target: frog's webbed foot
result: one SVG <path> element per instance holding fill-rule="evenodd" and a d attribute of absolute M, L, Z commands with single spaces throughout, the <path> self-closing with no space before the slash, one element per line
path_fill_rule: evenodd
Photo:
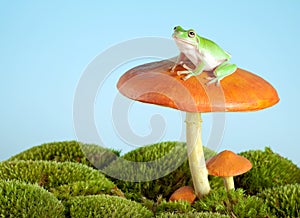
<path fill-rule="evenodd" d="M 187 71 L 192 72 L 193 69 L 188 66 L 187 65 L 183 63 L 182 65 Z"/>
<path fill-rule="evenodd" d="M 193 70 L 185 64 L 184 64 L 182 60 L 181 62 L 176 64 L 172 67 L 170 71 L 173 72 L 174 72 L 176 67 L 179 65 L 181 65 L 184 69 L 188 70 L 186 71 L 177 71 L 177 75 L 186 74 L 190 73 L 191 72 L 188 72 Z M 185 72 L 187 73 L 182 73 Z"/>
<path fill-rule="evenodd" d="M 175 70 L 175 69 L 178 65 L 179 64 L 174 64 L 173 67 L 170 68 L 170 72 L 172 72 L 172 74 Z"/>
<path fill-rule="evenodd" d="M 188 79 L 193 76 L 194 76 L 198 75 L 196 74 L 191 70 L 188 70 L 184 71 L 177 71 L 177 75 L 180 75 L 178 76 L 186 74 L 187 75 L 182 78 L 184 81 Z"/>
<path fill-rule="evenodd" d="M 204 62 L 203 62 L 198 66 L 194 70 L 185 64 L 182 64 L 182 66 L 187 70 L 181 71 L 177 71 L 177 75 L 181 75 L 186 74 L 186 76 L 181 79 L 186 80 L 193 76 L 197 76 L 201 74 L 203 70 L 204 64 Z"/>
<path fill-rule="evenodd" d="M 191 73 L 187 75 L 188 76 L 183 77 L 184 82 L 185 81 L 189 79 L 191 77 L 196 75 L 193 73 Z"/>
<path fill-rule="evenodd" d="M 182 71 L 177 71 L 177 74 L 178 76 L 187 74 L 187 75 L 193 72 L 189 70 L 184 70 Z"/>
<path fill-rule="evenodd" d="M 205 79 L 211 80 L 205 84 L 207 85 L 207 86 L 211 84 L 215 83 L 216 86 L 220 86 L 220 82 L 222 78 L 214 77 L 216 78 L 208 77 Z"/>
<path fill-rule="evenodd" d="M 186 69 L 186 70 L 181 71 L 177 71 L 177 74 L 178 76 L 186 74 L 188 75 L 186 76 L 182 79 L 186 80 L 192 76 L 193 76 L 195 75 L 192 69 L 185 64 L 183 62 L 182 67 Z"/>

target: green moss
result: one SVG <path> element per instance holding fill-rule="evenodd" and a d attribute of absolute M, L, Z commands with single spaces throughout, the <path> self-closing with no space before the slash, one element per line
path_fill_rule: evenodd
<path fill-rule="evenodd" d="M 235 183 L 236 187 L 245 189 L 248 194 L 255 194 L 267 188 L 283 185 L 289 184 L 300 183 L 300 168 L 299 168 L 289 160 L 280 156 L 280 155 L 275 153 L 269 148 L 265 148 L 264 151 L 257 150 L 247 151 L 239 154 L 243 156 L 250 160 L 253 166 L 250 171 L 242 175 L 235 177 Z"/>
<path fill-rule="evenodd" d="M 210 186 L 211 188 L 211 190 L 216 190 L 220 188 L 224 188 L 224 182 L 222 177 L 212 176 L 209 175 L 208 177 Z"/>
<path fill-rule="evenodd" d="M 97 196 L 93 196 L 75 197 L 68 201 L 66 204 L 69 209 L 69 213 L 70 217 L 75 218 L 83 218 L 81 217 L 90 218 L 97 218 L 114 217 L 118 218 L 129 217 L 135 218 L 134 217 L 140 218 L 141 217 L 153 217 L 153 213 L 144 207 L 140 204 L 120 197 L 103 195 L 99 195 Z"/>
<path fill-rule="evenodd" d="M 220 213 L 203 212 L 199 212 L 191 213 L 191 212 L 184 214 L 180 214 L 168 212 L 164 213 L 162 213 L 156 216 L 158 218 L 230 218 L 230 216 L 226 215 L 218 214 Z"/>
<path fill-rule="evenodd" d="M 53 195 L 42 188 L 36 185 L 27 184 L 17 181 L 8 181 L 0 180 L 0 217 L 58 217 L 64 217 L 64 206 L 60 203 L 58 199 L 53 196 Z"/>
<path fill-rule="evenodd" d="M 192 185 L 190 172 L 187 157 L 186 144 L 181 142 L 162 142 L 137 149 L 126 154 L 121 158 L 133 162 L 143 162 L 145 163 L 133 168 L 130 167 L 131 162 L 125 163 L 124 162 L 116 163 L 112 162 L 104 171 L 108 171 L 112 174 L 116 174 L 115 178 L 122 177 L 122 173 L 125 176 L 131 175 L 131 179 L 135 181 L 143 181 L 141 182 L 132 182 L 128 181 L 114 180 L 118 187 L 125 192 L 127 197 L 131 197 L 133 199 L 137 199 L 144 196 L 150 199 L 156 199 L 158 195 L 162 195 L 163 197 L 167 198 L 177 189 L 185 185 Z M 204 147 L 204 151 L 206 158 L 213 156 L 216 153 Z M 153 178 L 157 178 L 159 173 L 169 171 L 169 173 L 160 178 L 153 180 Z M 160 161 L 160 165 L 150 165 L 157 160 Z M 143 175 L 143 177 L 139 177 L 136 175 Z"/>
<path fill-rule="evenodd" d="M 93 195 L 106 194 L 121 196 L 124 196 L 122 192 L 118 189 L 116 187 L 112 182 L 107 182 L 107 180 L 100 179 L 102 180 L 97 180 L 81 181 L 75 182 L 57 187 L 55 188 L 51 188 L 50 190 L 58 199 L 65 200 L 72 198 L 70 197 L 81 196 Z"/>
<path fill-rule="evenodd" d="M 180 201 L 168 202 L 164 200 L 161 202 L 160 202 L 156 209 L 156 214 L 164 213 L 167 212 L 179 214 L 184 214 L 195 211 L 194 207 L 193 209 L 190 203 L 186 201 Z"/>
<path fill-rule="evenodd" d="M 266 203 L 270 211 L 278 217 L 300 217 L 300 184 L 288 184 L 290 185 L 281 186 L 267 189 L 258 194 L 258 196 L 262 198 Z"/>
<path fill-rule="evenodd" d="M 0 163 L 0 179 L 20 180 L 28 183 L 37 184 L 49 190 L 56 188 L 56 193 L 62 192 L 66 192 L 65 195 L 77 195 L 81 193 L 88 192 L 93 192 L 91 189 L 93 185 L 96 185 L 91 181 L 99 181 L 96 183 L 100 186 L 96 188 L 98 192 L 101 190 L 105 193 L 110 193 L 110 190 L 115 186 L 113 182 L 109 180 L 101 173 L 97 170 L 81 164 L 66 162 L 60 163 L 48 161 L 13 161 L 11 162 L 4 162 Z M 82 181 L 88 183 L 79 183 Z M 63 185 L 71 185 L 68 187 Z"/>
<path fill-rule="evenodd" d="M 263 200 L 255 196 L 249 196 L 245 195 L 243 190 L 239 189 L 234 191 L 234 189 L 228 193 L 226 191 L 223 187 L 222 189 L 210 191 L 212 192 L 204 198 L 199 200 L 194 203 L 193 207 L 195 207 L 197 211 L 217 212 L 222 214 L 226 214 L 231 216 L 233 215 L 236 217 L 254 217 L 258 218 L 269 217 L 272 215 L 267 211 L 267 207 Z"/>
<path fill-rule="evenodd" d="M 93 144 L 85 144 L 75 141 L 64 141 L 62 142 L 57 142 L 47 143 L 37 146 L 33 147 L 10 158 L 8 161 L 23 160 L 45 160 L 61 162 L 75 162 L 84 164 L 90 166 L 94 166 L 99 169 L 101 169 L 108 165 L 111 161 L 115 160 L 118 155 L 119 157 L 119 152 L 114 150 L 107 149 Z"/>

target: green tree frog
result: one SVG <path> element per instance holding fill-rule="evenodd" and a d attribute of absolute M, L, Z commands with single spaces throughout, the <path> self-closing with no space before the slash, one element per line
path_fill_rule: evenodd
<path fill-rule="evenodd" d="M 186 70 L 177 72 L 178 75 L 187 74 L 183 79 L 186 80 L 193 76 L 196 76 L 200 74 L 204 71 L 213 71 L 214 77 L 208 77 L 209 81 L 206 85 L 214 83 L 219 86 L 221 80 L 225 77 L 235 72 L 238 67 L 234 64 L 230 63 L 231 55 L 229 54 L 212 41 L 208 39 L 199 36 L 193 29 L 185 30 L 180 26 L 176 26 L 174 29 L 173 37 L 180 51 L 176 64 L 172 67 L 171 71 L 174 71 L 177 65 L 182 65 Z M 185 58 L 189 59 L 196 67 L 193 69 L 189 68 L 184 62 Z"/>

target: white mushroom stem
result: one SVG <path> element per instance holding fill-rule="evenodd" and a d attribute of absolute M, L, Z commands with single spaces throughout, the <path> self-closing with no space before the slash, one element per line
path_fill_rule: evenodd
<path fill-rule="evenodd" d="M 202 124 L 201 113 L 196 113 L 186 112 L 186 139 L 188 156 L 190 169 L 192 177 L 194 188 L 195 193 L 198 198 L 202 197 L 210 192 L 210 186 L 208 180 L 208 172 L 206 166 L 205 160 L 202 143 L 202 130 L 201 126 Z"/>
<path fill-rule="evenodd" d="M 234 184 L 233 176 L 229 176 L 231 177 L 223 177 L 225 187 L 226 187 L 227 192 L 231 190 L 231 189 L 235 189 Z"/>

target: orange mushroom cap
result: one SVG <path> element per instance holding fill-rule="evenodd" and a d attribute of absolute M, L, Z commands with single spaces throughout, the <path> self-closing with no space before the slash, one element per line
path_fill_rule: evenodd
<path fill-rule="evenodd" d="M 170 60 L 164 60 L 162 61 L 154 62 L 138 66 L 126 72 L 118 81 L 117 87 L 122 94 L 131 99 L 143 102 L 165 106 L 189 112 L 238 111 L 254 111 L 269 107 L 277 103 L 279 99 L 276 91 L 267 81 L 256 75 L 239 68 L 232 74 L 221 80 L 221 86 L 219 87 L 213 84 L 209 85 L 204 84 L 208 82 L 207 77 L 212 76 L 212 72 L 204 72 L 199 75 L 184 81 L 181 76 L 177 76 L 177 70 L 185 70 L 180 66 L 176 67 L 175 72 L 171 72 L 170 69 L 175 63 Z"/>
<path fill-rule="evenodd" d="M 178 189 L 170 196 L 169 201 L 177 201 L 181 200 L 186 201 L 192 204 L 195 201 L 196 197 L 196 196 L 192 187 L 188 186 L 184 186 Z"/>
<path fill-rule="evenodd" d="M 252 165 L 250 161 L 246 158 L 236 154 L 233 152 L 228 150 L 224 150 L 215 156 L 211 158 L 206 161 L 206 165 L 208 172 L 209 175 L 224 177 L 226 177 L 240 175 L 248 171 L 252 168 Z"/>

